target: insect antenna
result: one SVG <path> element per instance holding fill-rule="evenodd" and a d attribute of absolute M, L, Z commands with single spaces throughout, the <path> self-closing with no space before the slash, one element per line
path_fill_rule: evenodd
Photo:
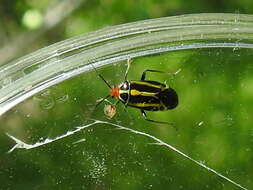
<path fill-rule="evenodd" d="M 104 82 L 111 90 L 112 88 L 110 85 L 104 78 L 97 70 L 93 65 L 92 63 L 91 65 L 95 71 L 96 73 Z"/>

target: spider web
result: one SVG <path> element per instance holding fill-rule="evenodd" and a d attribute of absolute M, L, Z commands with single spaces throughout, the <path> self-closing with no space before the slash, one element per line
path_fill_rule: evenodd
<path fill-rule="evenodd" d="M 92 120 L 94 121 L 86 125 L 76 127 L 76 129 L 74 130 L 69 131 L 66 133 L 57 137 L 52 139 L 48 138 L 42 141 L 39 141 L 33 144 L 28 144 L 7 133 L 6 133 L 10 138 L 14 140 L 16 144 L 7 152 L 9 153 L 13 152 L 16 149 L 32 149 L 52 143 L 56 141 L 72 135 L 80 131 L 94 126 L 98 126 L 98 124 L 105 124 L 102 126 L 113 126 L 119 129 L 123 130 L 152 139 L 155 142 L 149 144 L 153 144 L 166 147 L 166 148 L 171 150 L 175 152 L 194 163 L 203 168 L 218 176 L 224 180 L 240 188 L 241 189 L 247 190 L 247 188 L 238 183 L 231 179 L 225 176 L 219 172 L 209 167 L 202 162 L 194 159 L 189 156 L 183 152 L 171 145 L 165 142 L 154 136 L 144 132 L 125 127 L 124 126 L 109 122 L 100 120 Z"/>

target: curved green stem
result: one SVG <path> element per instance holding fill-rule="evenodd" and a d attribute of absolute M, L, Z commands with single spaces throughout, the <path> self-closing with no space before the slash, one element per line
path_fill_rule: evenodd
<path fill-rule="evenodd" d="M 48 87 L 74 76 L 92 69 L 89 63 L 91 63 L 96 67 L 102 66 L 126 59 L 169 51 L 173 51 L 183 49 L 222 47 L 253 48 L 252 39 L 253 41 L 253 16 L 249 15 L 231 14 L 194 14 L 190 15 L 186 15 L 155 19 L 141 21 L 107 28 L 63 41 L 44 48 L 0 67 L 0 116 L 15 105 Z"/>

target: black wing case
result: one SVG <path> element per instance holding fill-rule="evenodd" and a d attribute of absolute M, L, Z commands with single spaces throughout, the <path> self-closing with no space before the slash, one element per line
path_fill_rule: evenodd
<path fill-rule="evenodd" d="M 151 111 L 157 111 L 166 109 L 159 98 L 159 94 L 165 89 L 166 89 L 166 85 L 163 84 L 155 81 L 131 81 L 130 86 L 130 94 L 128 105 L 134 107 L 144 110 Z M 132 91 L 139 92 L 136 94 L 141 93 L 141 95 L 134 95 L 133 93 L 131 94 Z M 149 93 L 149 95 L 144 95 L 144 93 Z"/>

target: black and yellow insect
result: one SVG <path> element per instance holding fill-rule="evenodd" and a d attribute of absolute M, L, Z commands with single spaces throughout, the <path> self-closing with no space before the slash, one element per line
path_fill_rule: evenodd
<path fill-rule="evenodd" d="M 155 81 L 149 80 L 145 80 L 146 74 L 148 72 L 168 74 L 177 74 L 175 73 L 170 73 L 156 70 L 152 70 L 148 69 L 143 72 L 140 80 L 136 80 L 132 81 L 127 80 L 127 76 L 130 65 L 130 60 L 128 60 L 128 67 L 125 74 L 125 79 L 123 83 L 118 86 L 111 87 L 108 82 L 104 79 L 102 75 L 99 74 L 95 68 L 94 68 L 98 75 L 107 85 L 110 89 L 109 95 L 100 101 L 100 103 L 110 96 L 118 100 L 116 104 L 121 101 L 126 107 L 128 106 L 140 109 L 141 112 L 145 120 L 152 122 L 171 125 L 172 123 L 161 121 L 154 120 L 147 118 L 145 111 L 163 111 L 176 108 L 178 104 L 178 96 L 175 90 L 167 86 L 166 84 Z"/>

